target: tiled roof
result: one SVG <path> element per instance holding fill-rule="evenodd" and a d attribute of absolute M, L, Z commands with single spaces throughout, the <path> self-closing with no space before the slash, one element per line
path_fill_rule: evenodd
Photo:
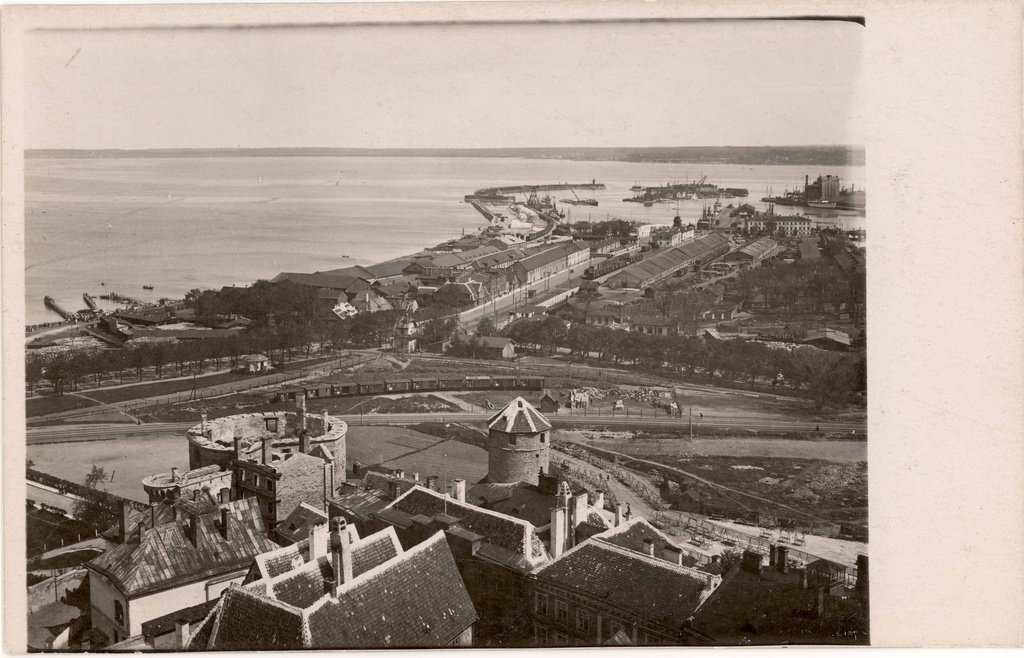
<path fill-rule="evenodd" d="M 267 537 L 257 499 L 251 498 L 227 503 L 218 507 L 229 510 L 226 540 L 219 529 L 220 511 L 196 517 L 196 542 L 194 546 L 185 531 L 185 520 L 172 521 L 144 531 L 141 542 L 132 539 L 111 549 L 89 562 L 86 566 L 110 578 L 125 595 L 131 597 L 200 580 L 246 567 L 255 555 L 272 550 L 276 547 Z"/>
<path fill-rule="evenodd" d="M 201 645 L 201 637 L 193 637 L 187 648 L 218 651 L 232 651 L 261 649 L 294 650 L 303 648 L 303 617 L 300 609 L 255 592 L 232 585 L 222 595 L 221 602 L 210 615 L 214 618 L 208 642 Z"/>
<path fill-rule="evenodd" d="M 297 540 L 305 539 L 309 534 L 312 526 L 319 524 L 325 524 L 329 521 L 327 514 L 321 510 L 313 507 L 302 501 L 277 527 L 277 531 L 285 534 L 291 538 Z"/>
<path fill-rule="evenodd" d="M 538 580 L 556 585 L 577 594 L 592 598 L 659 625 L 678 629 L 688 619 L 720 582 L 721 578 L 601 541 L 590 540 L 572 549 L 537 573 Z"/>
<path fill-rule="evenodd" d="M 333 498 L 328 501 L 331 506 L 362 519 L 368 518 L 370 514 L 384 508 L 390 501 L 377 490 L 371 489 L 344 494 Z"/>
<path fill-rule="evenodd" d="M 446 645 L 477 620 L 477 615 L 463 583 L 443 533 L 438 532 L 431 538 L 412 548 L 401 556 L 373 571 L 356 578 L 340 592 L 337 600 L 327 598 L 310 612 L 308 620 L 311 647 L 324 649 L 357 648 L 401 648 L 438 647 Z"/>
<path fill-rule="evenodd" d="M 516 397 L 506 407 L 486 421 L 488 428 L 508 433 L 535 433 L 550 430 L 551 426 L 545 417 L 527 401 L 521 397 Z"/>
<path fill-rule="evenodd" d="M 657 555 L 661 556 L 661 549 L 667 545 L 677 548 L 688 554 L 688 550 L 680 548 L 668 535 L 663 533 L 641 517 L 637 517 L 594 537 L 594 539 L 600 540 L 640 553 L 645 553 L 645 546 L 644 539 L 652 540 Z"/>
<path fill-rule="evenodd" d="M 401 648 L 445 646 L 478 619 L 445 538 L 440 532 L 406 552 L 401 552 L 392 528 L 353 545 L 353 560 L 357 560 L 358 548 L 393 543 L 394 551 L 385 551 L 376 557 L 388 557 L 364 572 L 354 564 L 354 579 L 339 586 L 337 599 L 332 597 L 327 580 L 334 578 L 330 557 L 323 557 L 277 579 L 240 587 L 233 585 L 224 593 L 219 604 L 194 634 L 188 648 L 196 650 L 267 650 L 359 648 Z"/>
<path fill-rule="evenodd" d="M 500 337 L 487 336 L 483 337 L 478 337 L 477 339 L 480 345 L 487 348 L 504 349 L 508 344 L 513 343 L 512 339 Z"/>
<path fill-rule="evenodd" d="M 397 510 L 411 516 L 419 515 L 431 518 L 441 514 L 445 514 L 458 518 L 462 527 L 485 538 L 486 542 L 524 559 L 529 566 L 548 560 L 547 552 L 537 538 L 535 527 L 528 522 L 507 515 L 459 502 L 442 494 L 417 486 L 398 498 L 383 511 Z"/>
<path fill-rule="evenodd" d="M 179 619 L 186 619 L 191 625 L 200 622 L 207 617 L 214 606 L 218 603 L 218 598 L 172 612 L 143 623 L 142 628 L 142 635 L 146 637 L 154 637 L 163 635 L 175 631 L 176 623 Z"/>
<path fill-rule="evenodd" d="M 254 557 L 255 574 L 257 578 L 267 580 L 275 578 L 289 571 L 299 568 L 309 559 L 309 547 L 311 539 L 307 538 L 294 544 L 287 545 L 258 555 Z M 347 525 L 351 543 L 359 541 L 358 531 L 354 525 Z"/>

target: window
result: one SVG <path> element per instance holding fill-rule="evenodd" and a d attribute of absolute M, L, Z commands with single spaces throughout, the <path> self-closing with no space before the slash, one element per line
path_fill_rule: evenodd
<path fill-rule="evenodd" d="M 555 603 L 556 620 L 561 624 L 568 624 L 568 603 L 560 600 L 556 600 Z"/>
<path fill-rule="evenodd" d="M 258 488 L 260 483 L 260 480 L 259 475 L 255 474 L 253 476 L 253 485 Z"/>
<path fill-rule="evenodd" d="M 535 607 L 535 612 L 542 616 L 548 616 L 548 597 L 546 594 L 542 594 L 538 593 L 536 596 Z"/>
<path fill-rule="evenodd" d="M 591 616 L 589 611 L 581 609 L 578 609 L 576 619 L 576 628 L 583 633 L 589 633 L 591 629 Z"/>
<path fill-rule="evenodd" d="M 123 626 L 124 624 L 124 609 L 122 603 L 119 601 L 114 601 L 114 619 L 117 624 Z"/>
<path fill-rule="evenodd" d="M 265 418 L 266 429 L 271 432 L 277 432 L 278 426 L 278 418 Z"/>
<path fill-rule="evenodd" d="M 540 440 L 542 444 L 546 442 L 546 432 L 542 432 L 540 436 Z"/>
<path fill-rule="evenodd" d="M 516 435 L 510 433 L 509 438 L 509 445 L 515 446 L 516 444 Z"/>

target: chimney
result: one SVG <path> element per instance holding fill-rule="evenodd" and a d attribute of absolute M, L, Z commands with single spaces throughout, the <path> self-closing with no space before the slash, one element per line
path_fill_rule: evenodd
<path fill-rule="evenodd" d="M 324 410 L 322 413 L 322 428 L 323 426 L 322 433 L 327 434 L 330 428 L 329 424 L 328 411 Z"/>
<path fill-rule="evenodd" d="M 198 525 L 199 521 L 197 515 L 193 513 L 189 513 L 188 523 L 186 527 L 186 535 L 193 547 L 198 547 Z"/>
<path fill-rule="evenodd" d="M 309 432 L 304 428 L 298 432 L 299 440 L 299 451 L 303 454 L 308 454 L 310 450 Z"/>
<path fill-rule="evenodd" d="M 150 515 L 151 527 L 155 528 L 157 524 L 157 503 L 150 503 Z"/>
<path fill-rule="evenodd" d="M 172 482 L 176 482 L 178 479 L 178 468 L 176 467 L 172 467 L 171 470 L 171 478 Z"/>
<path fill-rule="evenodd" d="M 261 464 L 267 464 L 268 462 L 267 455 L 268 457 L 268 449 L 267 447 L 268 439 L 264 437 L 261 441 Z"/>
<path fill-rule="evenodd" d="M 400 469 L 395 469 L 391 472 L 394 477 L 395 477 L 399 479 L 404 479 L 405 475 L 404 470 Z"/>
<path fill-rule="evenodd" d="M 220 533 L 224 540 L 228 540 L 228 524 L 229 510 L 225 506 L 220 509 L 220 520 L 219 529 Z"/>
<path fill-rule="evenodd" d="M 439 478 L 435 475 L 426 477 L 426 488 L 433 491 L 436 491 L 436 484 Z"/>
<path fill-rule="evenodd" d="M 592 506 L 599 510 L 603 510 L 605 505 L 604 495 L 603 492 L 598 492 L 596 496 L 595 504 Z"/>
<path fill-rule="evenodd" d="M 332 596 L 337 599 L 339 587 L 353 579 L 353 570 L 350 539 L 345 518 L 337 517 L 330 520 L 331 528 L 330 537 L 331 541 L 332 565 L 334 572 L 334 579 Z"/>
<path fill-rule="evenodd" d="M 314 562 L 320 558 L 328 556 L 329 542 L 328 523 L 319 523 L 311 527 L 309 544 L 310 556 L 310 561 Z"/>
<path fill-rule="evenodd" d="M 207 421 L 208 417 L 206 413 L 201 414 L 201 433 L 205 438 L 207 430 Z"/>
<path fill-rule="evenodd" d="M 325 462 L 323 466 L 323 489 L 324 509 L 327 510 L 327 501 L 334 497 L 334 464 L 331 462 Z"/>
<path fill-rule="evenodd" d="M 622 503 L 618 503 L 615 509 L 614 526 L 617 527 L 623 524 L 623 508 L 624 507 Z"/>
<path fill-rule="evenodd" d="M 189 635 L 190 628 L 190 624 L 187 619 L 179 617 L 175 623 L 175 648 L 179 650 L 184 650 L 186 646 Z"/>
<path fill-rule="evenodd" d="M 662 554 L 663 559 L 667 561 L 678 565 L 682 565 L 682 556 L 683 554 L 681 549 L 675 546 L 667 544 L 663 547 Z"/>
<path fill-rule="evenodd" d="M 414 481 L 418 483 L 420 478 L 419 477 L 419 473 L 413 473 L 412 477 L 413 481 Z"/>
<path fill-rule="evenodd" d="M 464 503 L 466 490 L 465 485 L 465 480 L 460 478 L 452 479 L 451 485 L 452 493 L 452 497 L 459 502 Z"/>
<path fill-rule="evenodd" d="M 567 519 L 566 521 L 567 510 L 562 507 L 556 507 L 551 509 L 550 534 L 550 545 L 552 558 L 557 559 L 561 556 L 565 549 Z"/>
<path fill-rule="evenodd" d="M 629 503 L 626 503 L 626 511 L 624 515 L 624 519 L 628 520 L 632 518 L 631 507 Z"/>
<path fill-rule="evenodd" d="M 126 540 L 127 531 L 130 524 L 130 507 L 127 500 L 122 499 L 119 501 L 120 511 L 118 534 L 118 539 L 119 543 L 124 543 Z"/>
<path fill-rule="evenodd" d="M 786 574 L 789 572 L 788 559 L 788 547 L 782 546 L 778 546 L 776 550 L 776 565 L 779 573 Z"/>
<path fill-rule="evenodd" d="M 769 567 L 775 567 L 777 558 L 777 546 L 774 544 L 769 544 Z"/>
<path fill-rule="evenodd" d="M 241 436 L 237 435 L 233 437 L 234 455 L 234 459 L 241 460 L 242 456 L 241 440 Z"/>
<path fill-rule="evenodd" d="M 867 592 L 869 588 L 868 565 L 868 556 L 864 554 L 858 554 L 857 559 L 857 578 L 855 587 L 856 591 L 863 592 Z"/>
<path fill-rule="evenodd" d="M 574 514 L 572 520 L 572 524 L 573 528 L 577 527 L 587 519 L 588 495 L 586 492 L 582 492 L 575 497 L 574 501 L 575 505 Z"/>
<path fill-rule="evenodd" d="M 654 557 L 655 551 L 653 541 L 649 538 L 644 538 L 643 541 L 644 549 L 644 553 L 650 557 Z"/>

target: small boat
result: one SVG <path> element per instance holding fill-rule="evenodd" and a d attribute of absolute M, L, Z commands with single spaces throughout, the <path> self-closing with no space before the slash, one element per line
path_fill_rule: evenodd
<path fill-rule="evenodd" d="M 148 290 L 152 290 L 155 288 L 151 285 L 142 285 L 143 289 Z"/>
<path fill-rule="evenodd" d="M 829 209 L 835 209 L 838 203 L 834 201 L 830 201 L 820 200 L 814 201 L 808 200 L 806 203 L 807 206 L 812 208 Z"/>

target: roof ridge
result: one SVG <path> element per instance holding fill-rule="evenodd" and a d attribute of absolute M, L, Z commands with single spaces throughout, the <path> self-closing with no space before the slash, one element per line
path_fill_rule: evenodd
<path fill-rule="evenodd" d="M 680 575 L 686 576 L 709 584 L 715 577 L 711 574 L 651 556 L 641 552 L 626 548 L 604 541 L 592 542 L 596 548 L 606 550 L 636 559 L 640 559 L 648 564 L 672 571 Z M 583 547 L 591 542 L 584 542 Z"/>
<path fill-rule="evenodd" d="M 417 490 L 421 490 L 435 497 L 444 498 L 448 498 L 447 503 L 459 507 L 467 508 L 471 511 L 493 516 L 512 522 L 523 527 L 525 532 L 535 531 L 536 527 L 528 521 L 521 519 L 493 510 L 486 509 L 469 503 L 459 501 L 444 494 L 428 489 L 419 485 L 415 485 L 404 494 L 391 503 L 388 507 L 393 507 L 401 500 L 412 492 Z"/>

